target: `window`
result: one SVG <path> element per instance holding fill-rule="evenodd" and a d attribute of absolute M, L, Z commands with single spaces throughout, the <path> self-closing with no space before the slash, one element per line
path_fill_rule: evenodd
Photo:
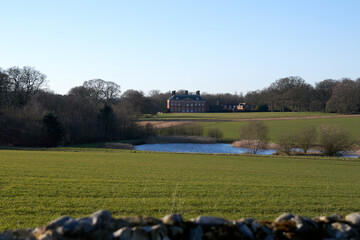
<path fill-rule="evenodd" d="M 171 106 L 173 106 L 173 102 L 171 102 Z"/>
<path fill-rule="evenodd" d="M 193 103 L 191 103 L 191 106 L 193 106 Z"/>

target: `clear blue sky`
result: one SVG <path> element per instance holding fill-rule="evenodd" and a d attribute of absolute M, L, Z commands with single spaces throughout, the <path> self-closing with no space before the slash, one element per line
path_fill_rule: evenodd
<path fill-rule="evenodd" d="M 49 88 L 58 93 L 65 94 L 73 87 L 82 85 L 85 80 L 99 78 L 119 84 L 123 92 L 129 89 L 141 90 L 146 93 L 154 88 L 163 91 L 178 89 L 199 90 L 211 93 L 244 92 L 261 89 L 280 78 L 288 76 L 301 76 L 306 82 L 313 84 L 328 78 L 337 79 L 348 77 L 354 79 L 360 77 L 360 0 L 314 0 L 252 1 L 230 0 L 220 1 L 204 0 L 158 1 L 154 0 L 132 1 L 48 0 L 1 0 L 0 67 L 4 69 L 13 66 L 32 66 L 48 76 Z"/>

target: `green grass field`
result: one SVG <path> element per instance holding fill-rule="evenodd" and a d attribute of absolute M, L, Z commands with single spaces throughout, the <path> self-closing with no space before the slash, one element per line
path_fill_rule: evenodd
<path fill-rule="evenodd" d="M 308 119 L 281 120 L 267 120 L 263 122 L 269 127 L 269 135 L 270 141 L 275 142 L 279 135 L 285 132 L 292 132 L 294 133 L 307 126 L 313 125 L 313 126 L 317 127 L 325 124 L 338 125 L 349 131 L 353 137 L 358 138 L 360 137 L 360 117 L 353 116 L 355 117 L 339 118 L 330 118 Z M 248 123 L 244 121 L 236 122 L 225 122 L 218 121 L 216 122 L 205 122 L 197 123 L 203 127 L 205 131 L 209 128 L 218 128 L 224 133 L 223 139 L 227 141 L 233 141 L 239 139 L 240 128 Z"/>
<path fill-rule="evenodd" d="M 319 112 L 299 112 L 301 113 L 295 112 L 232 112 L 228 113 L 173 113 L 159 114 L 155 116 L 150 115 L 146 115 L 139 120 L 152 121 L 150 120 L 159 121 L 175 121 L 196 120 L 200 121 L 205 120 L 226 120 L 247 119 L 270 118 L 278 118 L 299 117 L 303 117 L 326 116 L 339 116 L 339 114 L 335 114 Z"/>
<path fill-rule="evenodd" d="M 33 151 L 0 150 L 0 230 L 15 228 L 35 227 L 63 215 L 78 217 L 87 215 L 99 209 L 108 209 L 116 216 L 151 215 L 157 217 L 173 212 L 182 214 L 186 219 L 200 215 L 209 215 L 234 219 L 244 217 L 272 220 L 284 211 L 311 217 L 336 213 L 347 214 L 354 211 L 360 211 L 360 161 L 356 159 L 285 157 L 273 156 L 210 155 L 200 154 L 179 154 L 108 150 Z"/>
<path fill-rule="evenodd" d="M 355 115 L 348 117 L 344 117 L 338 114 L 333 114 L 318 112 L 300 112 L 302 113 L 292 112 L 236 112 L 234 113 L 183 113 L 161 114 L 151 118 L 143 118 L 140 120 L 155 121 L 193 121 L 193 124 L 197 124 L 203 127 L 206 133 L 208 128 L 219 128 L 223 133 L 223 140 L 227 142 L 238 140 L 240 129 L 249 121 L 241 121 L 244 120 L 253 119 L 257 120 L 262 119 L 269 128 L 269 135 L 270 141 L 275 142 L 279 135 L 285 132 L 296 132 L 305 127 L 311 125 L 317 127 L 325 124 L 338 125 L 349 131 L 354 138 L 358 139 L 360 136 L 360 115 Z"/>

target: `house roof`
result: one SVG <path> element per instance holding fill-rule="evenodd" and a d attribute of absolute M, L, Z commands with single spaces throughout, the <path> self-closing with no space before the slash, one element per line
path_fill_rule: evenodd
<path fill-rule="evenodd" d="M 173 95 L 173 96 L 169 98 L 169 100 L 180 101 L 189 101 L 187 100 L 196 101 L 204 101 L 204 98 L 199 95 L 180 95 L 177 94 Z"/>

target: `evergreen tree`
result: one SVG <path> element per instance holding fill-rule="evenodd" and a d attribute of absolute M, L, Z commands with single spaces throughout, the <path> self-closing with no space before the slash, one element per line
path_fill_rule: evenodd
<path fill-rule="evenodd" d="M 56 116 L 52 113 L 49 113 L 44 116 L 42 121 L 43 125 L 44 145 L 47 147 L 54 147 L 58 145 L 61 141 L 63 139 L 64 133 L 64 129 L 62 125 Z"/>

